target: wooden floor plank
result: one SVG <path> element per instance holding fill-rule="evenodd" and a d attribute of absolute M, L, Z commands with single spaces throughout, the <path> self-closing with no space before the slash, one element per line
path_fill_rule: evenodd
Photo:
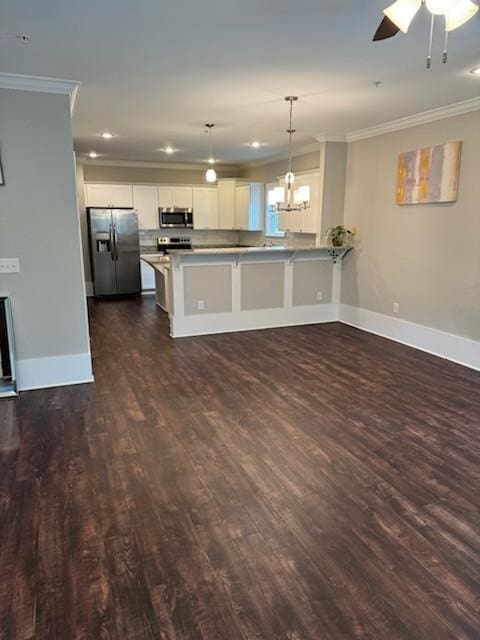
<path fill-rule="evenodd" d="M 0 640 L 428 640 L 479 639 L 480 631 L 480 373 L 337 323 L 170 340 L 166 315 L 149 300 L 90 301 L 95 384 L 31 392 L 0 402 Z"/>

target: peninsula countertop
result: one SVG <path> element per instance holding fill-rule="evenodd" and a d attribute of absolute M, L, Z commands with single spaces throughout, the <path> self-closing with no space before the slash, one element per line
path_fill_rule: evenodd
<path fill-rule="evenodd" d="M 314 246 L 294 245 L 270 245 L 268 246 L 234 247 L 198 248 L 177 250 L 170 255 L 179 256 L 227 255 L 267 253 L 303 252 L 326 251 L 345 252 L 352 247 L 336 247 L 329 245 Z"/>

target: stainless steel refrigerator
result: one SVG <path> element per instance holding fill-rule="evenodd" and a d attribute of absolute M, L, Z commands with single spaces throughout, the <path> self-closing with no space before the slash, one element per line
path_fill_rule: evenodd
<path fill-rule="evenodd" d="M 87 207 L 91 262 L 95 296 L 138 294 L 141 290 L 140 269 L 140 257 L 137 214 L 133 209 Z"/>

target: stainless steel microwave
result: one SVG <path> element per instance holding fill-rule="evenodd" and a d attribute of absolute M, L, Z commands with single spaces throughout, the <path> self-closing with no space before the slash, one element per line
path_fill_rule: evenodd
<path fill-rule="evenodd" d="M 159 208 L 160 228 L 193 228 L 193 210 L 190 208 L 175 208 Z"/>

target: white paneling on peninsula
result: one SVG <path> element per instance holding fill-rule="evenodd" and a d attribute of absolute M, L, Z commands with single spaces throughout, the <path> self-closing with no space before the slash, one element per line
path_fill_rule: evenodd
<path fill-rule="evenodd" d="M 263 231 L 265 203 L 265 189 L 263 183 L 232 179 L 218 181 L 218 186 L 188 185 L 156 185 L 134 184 L 128 185 L 96 183 L 86 183 L 85 188 L 86 207 L 132 207 L 137 210 L 140 230 L 159 230 L 159 207 L 171 207 L 194 208 L 194 230 L 226 230 Z"/>

